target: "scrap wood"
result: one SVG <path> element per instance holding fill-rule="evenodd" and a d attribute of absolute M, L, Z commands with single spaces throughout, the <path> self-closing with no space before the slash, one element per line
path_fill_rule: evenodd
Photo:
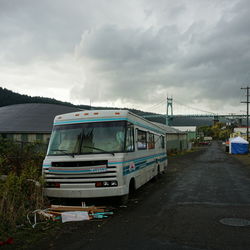
<path fill-rule="evenodd" d="M 51 205 L 51 207 L 46 210 L 46 212 L 54 216 L 58 216 L 58 215 L 62 217 L 63 212 L 64 213 L 71 212 L 88 212 L 89 218 L 90 219 L 101 219 L 106 218 L 111 215 L 113 215 L 113 212 L 109 211 L 115 209 L 113 208 L 108 208 L 104 206 L 73 206 L 55 205 Z"/>
<path fill-rule="evenodd" d="M 52 215 L 61 215 L 61 212 L 51 211 L 46 212 Z"/>
<path fill-rule="evenodd" d="M 94 212 L 104 212 L 105 210 L 104 208 L 94 207 L 95 206 L 89 207 L 72 206 L 60 206 L 50 205 L 52 206 L 48 209 L 51 211 L 84 211 L 91 212 L 89 211 Z"/>
<path fill-rule="evenodd" d="M 52 215 L 52 219 L 53 221 L 57 221 L 61 219 L 61 212 L 47 211 L 47 213 Z"/>
<path fill-rule="evenodd" d="M 91 211 L 66 211 L 69 212 L 88 212 L 89 216 L 89 218 L 90 220 L 95 218 L 96 219 L 108 218 L 108 216 L 112 215 L 115 213 L 108 211 L 104 211 L 100 212 L 94 211 L 89 210 Z M 54 216 L 62 216 L 62 214 L 66 212 L 62 211 L 54 211 L 50 210 L 52 211 L 48 211 L 46 212 Z"/>
<path fill-rule="evenodd" d="M 43 210 L 39 209 L 32 211 L 34 212 L 29 212 L 27 215 L 27 219 L 33 228 L 38 224 L 37 221 L 37 214 L 41 215 L 47 219 L 51 219 L 54 221 L 58 220 L 58 217 L 62 219 L 62 222 L 77 220 L 96 219 L 101 219 L 106 218 L 110 215 L 113 215 L 113 212 L 109 211 L 107 207 L 99 207 L 91 206 L 87 207 L 75 206 L 71 206 L 51 205 L 51 207 Z M 31 221 L 29 216 L 32 214 L 33 216 L 33 224 Z M 86 214 L 84 218 L 84 211 L 88 216 L 87 218 Z M 109 208 L 112 209 L 114 208 Z M 41 223 L 43 222 L 38 222 Z"/>
<path fill-rule="evenodd" d="M 37 213 L 44 216 L 45 217 L 51 219 L 49 218 L 53 218 L 53 214 L 48 213 L 46 210 L 38 210 Z"/>
<path fill-rule="evenodd" d="M 61 207 L 68 208 L 66 207 L 71 208 L 97 208 L 104 209 L 108 207 L 104 206 L 93 206 L 95 205 L 89 206 L 74 206 L 60 205 L 53 205 L 52 203 L 51 208 L 57 207 Z"/>
<path fill-rule="evenodd" d="M 75 208 L 70 209 L 72 208 L 50 208 L 49 211 L 62 211 L 60 212 L 69 211 L 79 211 L 94 212 L 103 212 L 106 210 L 102 209 L 88 208 L 77 208 L 79 209 Z"/>
<path fill-rule="evenodd" d="M 57 220 L 57 216 L 62 216 L 62 213 L 65 213 L 63 211 L 59 212 L 53 211 L 48 211 L 49 214 L 53 215 L 53 220 Z M 89 219 L 93 219 L 93 217 L 90 213 L 89 215 Z M 83 210 L 82 212 L 84 212 Z"/>
<path fill-rule="evenodd" d="M 38 224 L 37 221 L 37 214 L 45 216 L 48 220 L 48 218 L 52 218 L 54 217 L 48 214 L 47 213 L 47 209 L 44 210 L 38 209 L 30 212 L 28 212 L 27 216 L 26 216 L 29 223 L 31 224 L 32 228 L 36 228 L 34 227 Z M 34 222 L 33 224 L 30 219 L 30 214 L 33 214 L 33 218 Z M 39 223 L 41 223 L 40 221 Z"/>
<path fill-rule="evenodd" d="M 81 209 L 77 211 L 81 211 L 82 209 L 86 209 L 84 210 L 83 211 L 93 210 L 92 209 L 96 210 L 98 209 L 102 209 L 106 211 L 114 210 L 114 208 L 113 207 L 99 206 L 93 206 L 95 205 L 89 206 L 74 206 L 58 205 L 51 205 L 50 208 L 53 209 L 66 209 L 64 210 L 72 209 L 72 211 L 75 211 L 75 209 Z"/>

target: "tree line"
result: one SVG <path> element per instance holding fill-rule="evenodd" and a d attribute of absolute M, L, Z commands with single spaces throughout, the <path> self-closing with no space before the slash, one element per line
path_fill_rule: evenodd
<path fill-rule="evenodd" d="M 216 140 L 225 140 L 229 138 L 231 133 L 233 132 L 233 126 L 226 126 L 226 124 L 219 122 L 218 121 L 215 125 L 211 126 L 203 126 L 198 128 L 198 131 L 199 133 L 202 132 L 204 136 L 208 136 L 211 137 Z"/>

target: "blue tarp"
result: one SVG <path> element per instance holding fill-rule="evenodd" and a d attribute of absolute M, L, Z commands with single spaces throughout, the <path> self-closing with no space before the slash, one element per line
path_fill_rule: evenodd
<path fill-rule="evenodd" d="M 232 141 L 231 146 L 231 150 L 232 154 L 247 154 L 248 152 L 248 150 L 249 144 L 243 143 L 233 143 Z"/>

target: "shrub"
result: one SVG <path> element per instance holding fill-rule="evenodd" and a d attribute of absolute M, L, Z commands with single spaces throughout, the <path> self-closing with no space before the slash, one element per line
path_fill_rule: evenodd
<path fill-rule="evenodd" d="M 31 144 L 20 147 L 20 145 L 10 142 L 5 141 L 0 144 L 0 173 L 7 175 L 6 179 L 0 180 L 0 235 L 7 235 L 16 230 L 16 225 L 26 224 L 26 216 L 28 212 L 39 208 L 43 208 L 44 202 L 42 193 L 43 179 L 42 181 L 41 170 L 42 160 L 44 155 L 36 150 L 36 145 Z"/>
<path fill-rule="evenodd" d="M 42 150 L 41 144 L 37 143 L 32 143 L 14 142 L 7 140 L 1 140 L 0 143 L 0 173 L 5 174 L 12 172 L 16 173 L 18 176 L 28 165 L 32 165 L 37 166 L 37 171 L 41 171 L 41 165 L 42 161 L 44 158 L 45 154 L 44 150 Z"/>

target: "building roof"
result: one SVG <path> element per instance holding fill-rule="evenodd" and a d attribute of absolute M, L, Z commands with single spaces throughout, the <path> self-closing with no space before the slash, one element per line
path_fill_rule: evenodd
<path fill-rule="evenodd" d="M 154 124 L 158 125 L 160 127 L 164 130 L 165 130 L 167 134 L 184 134 L 185 132 L 179 130 L 173 127 L 165 125 L 165 124 L 154 122 Z"/>
<path fill-rule="evenodd" d="M 51 133 L 52 128 L 54 119 L 56 115 L 73 112 L 79 111 L 80 109 L 73 107 L 66 106 L 62 105 L 51 104 L 33 103 L 28 103 L 26 104 L 21 104 L 5 106 L 0 108 L 0 133 Z"/>
<path fill-rule="evenodd" d="M 235 129 L 234 127 L 234 132 L 238 132 L 245 133 L 246 135 L 247 131 L 247 127 L 236 127 Z M 250 127 L 249 126 L 249 128 L 250 128 Z"/>
<path fill-rule="evenodd" d="M 173 127 L 181 131 L 188 132 L 196 132 L 197 128 L 196 126 L 175 126 Z"/>

